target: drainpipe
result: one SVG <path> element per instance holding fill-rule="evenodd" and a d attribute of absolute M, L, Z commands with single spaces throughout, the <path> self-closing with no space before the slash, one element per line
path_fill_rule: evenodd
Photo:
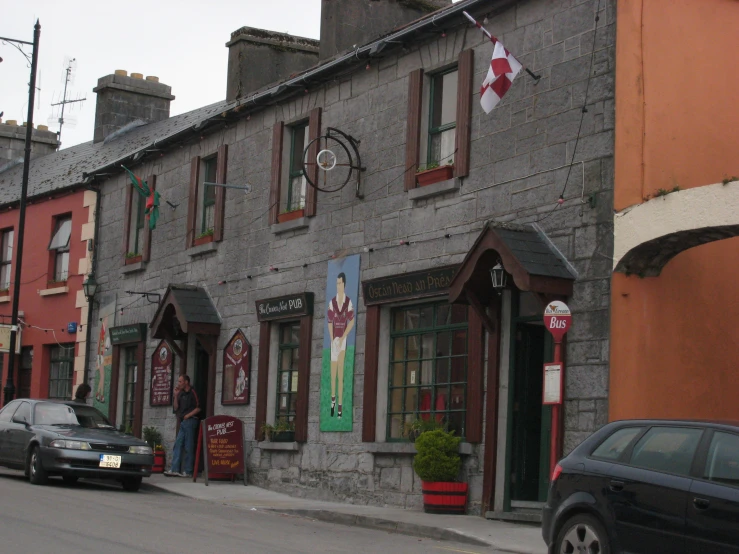
<path fill-rule="evenodd" d="M 90 274 L 95 275 L 97 263 L 97 254 L 98 250 L 97 243 L 99 232 L 99 225 L 101 206 L 101 192 L 99 188 L 88 186 L 84 189 L 92 191 L 96 194 L 95 213 L 95 219 L 92 256 Z M 94 304 L 94 300 L 88 300 L 88 313 L 86 333 L 86 347 L 85 362 L 83 372 L 83 382 L 88 384 L 89 378 L 91 330 L 93 318 Z"/>

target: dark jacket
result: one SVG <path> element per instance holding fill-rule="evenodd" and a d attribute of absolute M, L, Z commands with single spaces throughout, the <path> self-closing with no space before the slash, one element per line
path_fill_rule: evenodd
<path fill-rule="evenodd" d="M 196 393 L 194 389 L 192 388 L 188 391 L 181 390 L 178 394 L 177 400 L 178 408 L 176 412 L 177 418 L 181 421 L 183 420 L 184 416 L 193 411 L 194 409 L 199 407 L 199 401 Z"/>

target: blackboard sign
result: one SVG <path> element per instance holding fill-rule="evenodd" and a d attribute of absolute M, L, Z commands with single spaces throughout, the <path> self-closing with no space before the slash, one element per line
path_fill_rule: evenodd
<path fill-rule="evenodd" d="M 205 482 L 208 486 L 208 477 L 213 474 L 224 475 L 244 474 L 244 486 L 247 482 L 243 429 L 243 424 L 241 420 L 235 417 L 223 415 L 217 415 L 206 419 L 201 423 Z"/>
<path fill-rule="evenodd" d="M 313 311 L 313 293 L 308 292 L 292 295 L 256 301 L 256 308 L 257 318 L 260 322 L 297 316 L 312 315 Z"/>
<path fill-rule="evenodd" d="M 237 330 L 223 351 L 222 400 L 222 405 L 248 404 L 250 395 L 251 346 L 241 330 Z"/>
<path fill-rule="evenodd" d="M 150 406 L 168 406 L 172 404 L 172 398 L 175 355 L 168 343 L 162 339 L 152 356 L 151 371 L 150 402 Z"/>
<path fill-rule="evenodd" d="M 460 265 L 454 265 L 370 280 L 362 283 L 363 292 L 365 305 L 371 305 L 406 299 L 419 298 L 440 295 L 446 293 L 453 277 Z"/>

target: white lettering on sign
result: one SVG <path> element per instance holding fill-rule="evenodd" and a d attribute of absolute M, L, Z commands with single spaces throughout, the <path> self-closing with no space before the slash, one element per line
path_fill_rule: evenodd
<path fill-rule="evenodd" d="M 557 317 L 552 317 L 549 324 L 550 328 L 557 329 L 565 329 L 567 326 L 567 321 L 561 318 L 558 319 Z"/>

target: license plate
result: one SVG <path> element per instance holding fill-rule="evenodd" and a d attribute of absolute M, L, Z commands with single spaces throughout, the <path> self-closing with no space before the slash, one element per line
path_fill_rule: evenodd
<path fill-rule="evenodd" d="M 100 454 L 100 462 L 99 467 L 108 468 L 120 468 L 121 464 L 121 456 L 112 455 L 108 455 Z"/>

